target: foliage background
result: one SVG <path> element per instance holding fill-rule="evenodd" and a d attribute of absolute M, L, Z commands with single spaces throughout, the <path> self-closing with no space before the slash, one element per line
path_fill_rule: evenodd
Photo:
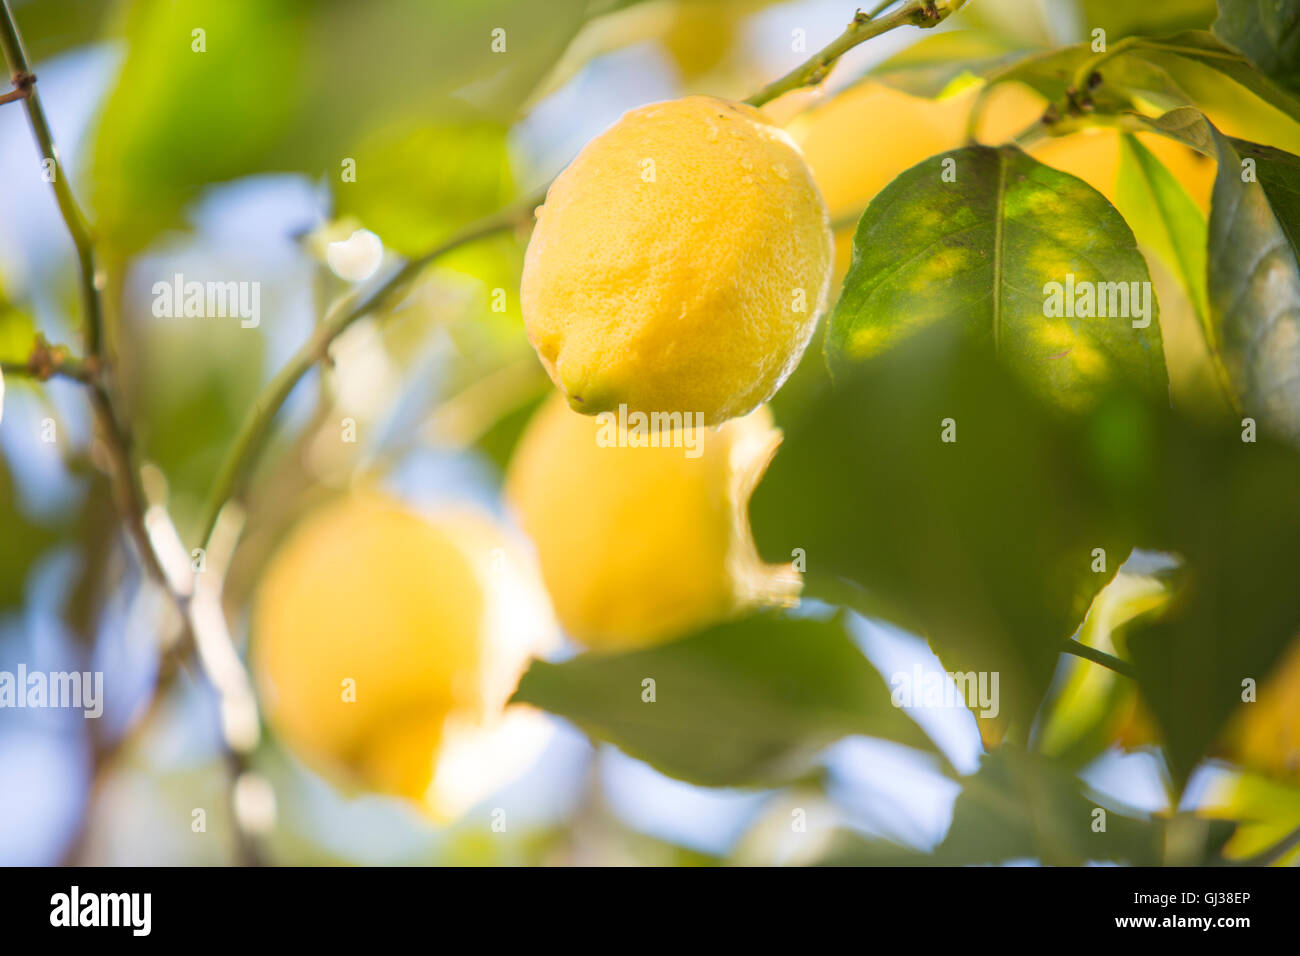
<path fill-rule="evenodd" d="M 14 4 L 67 167 L 98 228 L 112 341 L 145 458 L 167 475 L 170 509 L 183 533 L 193 533 L 210 479 L 250 401 L 309 333 L 325 303 L 344 287 L 320 261 L 321 235 L 359 223 L 379 234 L 390 253 L 412 255 L 549 181 L 586 141 L 631 107 L 693 91 L 742 98 L 805 58 L 789 48 L 792 30 L 806 30 L 809 51 L 839 32 L 851 13 L 840 0 L 653 0 L 306 2 L 32 0 Z M 1090 727 L 1040 727 L 1052 753 L 986 752 L 974 719 L 966 711 L 922 714 L 926 735 L 863 718 L 815 728 L 797 742 L 821 744 L 796 776 L 721 772 L 685 739 L 595 744 L 566 720 L 528 774 L 452 828 L 435 830 L 395 800 L 338 793 L 268 740 L 255 759 L 275 787 L 280 815 L 267 854 L 280 863 L 661 863 L 850 861 L 969 862 L 1195 861 L 1216 851 L 1231 830 L 1200 815 L 1163 823 L 1155 815 L 1201 807 L 1236 772 L 1222 763 L 1193 761 L 1186 790 L 1176 798 L 1162 752 L 1087 739 Z M 225 815 L 211 811 L 208 834 L 191 833 L 190 808 L 223 803 L 227 780 L 210 700 L 187 676 L 149 713 L 157 614 L 117 537 L 103 477 L 90 465 L 90 419 L 76 384 L 55 380 L 37 388 L 8 380 L 0 440 L 0 668 L 104 669 L 109 703 L 97 734 L 59 712 L 0 712 L 0 863 L 218 863 L 232 860 Z M 524 338 L 515 295 L 526 236 L 505 234 L 443 258 L 390 314 L 350 331 L 327 378 L 315 371 L 294 390 L 254 484 L 249 536 L 227 586 L 230 606 L 241 608 L 279 531 L 318 494 L 364 469 L 409 500 L 471 499 L 498 513 L 501 468 L 522 425 L 549 387 Z M 53 342 L 77 341 L 76 265 L 50 191 L 32 175 L 37 156 L 18 106 L 0 112 L 0 358 L 22 361 L 36 329 Z M 817 674 L 852 674 L 825 695 L 856 703 L 892 671 L 937 665 L 927 645 L 908 631 L 810 601 L 793 621 L 771 622 L 770 660 L 748 660 L 773 726 L 799 729 L 805 702 L 780 700 L 780 676 L 796 657 Z M 1111 37 L 1209 27 L 1213 2 L 974 0 L 959 14 L 967 48 L 947 63 L 991 63 L 1014 52 L 1080 42 L 1099 24 Z M 256 334 L 222 322 L 176 323 L 149 315 L 152 278 L 176 272 L 233 276 L 261 282 L 263 323 Z M 610 676 L 538 668 L 528 691 L 602 736 L 600 711 L 576 713 L 574 684 Z M 1291 780 L 1258 780 L 1250 813 L 1276 835 L 1300 824 L 1300 792 Z M 843 86 L 919 39 L 916 31 L 896 31 L 848 54 L 832 81 Z M 1041 663 L 1054 700 L 1072 693 L 1101 708 L 1114 686 L 1081 689 L 1083 662 L 1064 656 Z M 1025 398 L 1002 383 L 953 377 L 951 398 L 1027 416 Z M 1102 848 L 1057 825 L 1096 801 L 1123 812 Z M 851 540 L 836 523 L 823 547 L 893 534 L 933 554 L 932 527 L 855 528 Z M 778 469 L 767 494 L 816 504 L 801 529 L 842 518 Z M 314 440 L 339 407 L 365 423 L 358 447 Z M 1024 521 L 1025 500 L 974 461 L 970 468 L 1006 499 L 988 514 Z M 804 369 L 781 396 L 791 421 L 816 387 Z M 1223 110 L 1264 111 L 1259 98 L 1227 86 L 1213 88 Z M 862 128 L 843 148 L 887 151 L 897 131 Z M 504 802 L 523 810 L 505 835 L 489 832 L 487 810 Z M 840 499 L 899 493 L 899 477 L 878 471 L 878 488 L 842 488 Z M 1294 589 L 1296 566 L 1281 566 L 1247 587 Z M 1031 495 L 1059 479 L 1069 463 L 1051 457 L 1048 474 L 1024 476 Z M 930 580 L 935 607 L 960 607 L 962 594 Z M 41 444 L 36 423 L 49 414 L 59 421 L 60 443 Z M 712 699 L 679 718 L 692 728 L 718 714 Z M 697 639 L 747 657 L 727 629 Z M 808 810 L 811 838 L 788 832 L 793 807 Z M 1277 145 L 1296 149 L 1300 125 L 1276 123 Z M 207 29 L 208 53 L 196 58 L 187 41 L 194 25 Z M 510 54 L 492 57 L 486 37 L 505 26 Z M 342 156 L 357 159 L 358 183 L 337 185 Z M 1136 555 L 1135 574 L 1159 576 L 1159 557 Z M 505 314 L 489 308 L 494 288 L 511 289 Z M 932 500 L 921 496 L 899 511 L 924 514 Z M 864 403 L 898 400 L 889 392 L 862 395 Z M 98 756 L 127 738 L 110 762 Z"/>

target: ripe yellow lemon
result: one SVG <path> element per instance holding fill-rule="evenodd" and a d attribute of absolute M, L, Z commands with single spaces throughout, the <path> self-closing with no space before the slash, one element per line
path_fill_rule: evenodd
<path fill-rule="evenodd" d="M 540 588 L 502 592 L 518 562 L 506 554 L 505 541 L 485 519 L 457 512 L 429 520 L 401 504 L 373 494 L 353 494 L 312 513 L 297 526 L 271 560 L 255 597 L 252 621 L 252 664 L 268 719 L 282 739 L 310 765 L 333 778 L 414 801 L 436 820 L 451 820 L 500 783 L 507 755 L 536 749 L 537 728 L 527 729 L 502 710 L 530 653 L 558 637 Z M 502 609 L 531 608 L 522 627 L 502 618 Z"/>
<path fill-rule="evenodd" d="M 550 187 L 528 247 L 522 276 L 521 303 L 528 335 L 550 375 L 574 409 L 589 415 L 624 406 L 635 411 L 701 413 L 710 426 L 747 413 L 772 396 L 799 361 L 826 301 L 831 273 L 832 246 L 826 209 L 806 162 L 791 139 L 750 106 L 704 96 L 692 96 L 635 109 L 587 145 Z"/>
<path fill-rule="evenodd" d="M 789 601 L 799 588 L 794 570 L 761 564 L 750 536 L 745 511 L 749 495 L 780 440 L 766 406 L 717 430 L 683 429 L 659 440 L 658 447 L 641 447 L 633 415 L 624 429 L 609 414 L 593 418 L 574 413 L 557 397 L 545 403 L 528 426 L 507 474 L 507 496 L 537 550 L 543 578 L 562 626 L 573 638 L 592 649 L 619 650 L 661 643 L 721 619 L 752 603 Z"/>

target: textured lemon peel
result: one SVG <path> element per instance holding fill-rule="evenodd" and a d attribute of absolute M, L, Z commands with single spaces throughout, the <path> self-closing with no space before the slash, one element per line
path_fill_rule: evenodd
<path fill-rule="evenodd" d="M 795 142 L 752 107 L 697 95 L 633 110 L 591 142 L 551 186 L 529 245 L 520 291 L 528 336 L 551 377 L 575 410 L 591 415 L 625 406 L 640 411 L 701 413 L 710 426 L 747 413 L 773 395 L 800 360 L 829 298 L 832 248 L 829 214 Z"/>

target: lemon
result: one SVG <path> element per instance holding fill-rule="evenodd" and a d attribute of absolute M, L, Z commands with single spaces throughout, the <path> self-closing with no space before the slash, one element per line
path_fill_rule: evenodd
<path fill-rule="evenodd" d="M 857 218 L 874 196 L 902 172 L 930 157 L 965 145 L 968 117 L 977 99 L 977 89 L 939 100 L 915 97 L 874 81 L 851 86 L 792 122 L 790 132 L 800 145 L 836 225 L 836 282 L 847 272 Z M 1120 133 L 1112 129 L 1095 129 L 1037 140 L 1027 151 L 1038 160 L 1082 179 L 1115 203 Z M 1008 141 L 1042 116 L 1048 100 L 1020 83 L 996 86 L 982 106 L 977 131 L 979 140 L 993 145 Z M 1215 169 L 1213 162 L 1185 146 L 1156 134 L 1139 134 L 1139 139 L 1164 163 L 1202 209 L 1207 210 Z"/>
<path fill-rule="evenodd" d="M 936 100 L 915 97 L 879 83 L 866 82 L 848 88 L 806 112 L 791 124 L 790 132 L 803 151 L 833 218 L 862 209 L 880 190 L 902 172 L 926 158 L 962 145 L 970 96 Z"/>
<path fill-rule="evenodd" d="M 799 588 L 794 570 L 764 565 L 758 558 L 747 526 L 747 499 L 780 440 L 766 406 L 715 431 L 683 429 L 661 436 L 657 447 L 639 447 L 635 424 L 618 430 L 611 416 L 588 417 L 572 412 L 558 396 L 543 405 L 529 425 L 507 470 L 507 496 L 538 553 L 542 575 L 561 625 L 574 639 L 592 649 L 617 650 L 659 644 L 759 602 L 787 603 Z"/>
<path fill-rule="evenodd" d="M 869 82 L 852 86 L 805 113 L 792 123 L 789 131 L 801 147 L 835 223 L 835 281 L 837 285 L 847 271 L 851 257 L 852 240 L 859 214 L 876 194 L 902 172 L 928 157 L 962 145 L 968 97 L 938 101 L 911 96 L 877 83 Z"/>
<path fill-rule="evenodd" d="M 506 557 L 505 539 L 484 519 L 456 512 L 430 520 L 394 501 L 367 493 L 346 496 L 303 519 L 272 558 L 256 595 L 252 615 L 252 664 L 270 724 L 295 753 L 326 776 L 413 801 L 437 820 L 451 820 L 503 781 L 491 754 L 537 750 L 538 733 L 502 711 L 530 653 L 552 644 L 558 636 L 540 588 L 502 590 L 518 560 Z M 527 620 L 505 620 L 503 610 L 526 614 Z"/>
<path fill-rule="evenodd" d="M 625 405 L 633 411 L 701 413 L 709 426 L 747 413 L 773 395 L 797 364 L 812 335 L 829 290 L 832 251 L 827 212 L 810 171 L 793 141 L 750 106 L 704 96 L 692 96 L 634 109 L 587 145 L 550 187 L 527 250 L 521 284 L 521 303 L 528 335 L 549 374 L 575 410 L 591 415 Z"/>

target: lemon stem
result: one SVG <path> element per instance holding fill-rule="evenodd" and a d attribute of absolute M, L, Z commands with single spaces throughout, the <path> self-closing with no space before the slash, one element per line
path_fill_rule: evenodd
<path fill-rule="evenodd" d="M 819 84 L 826 78 L 837 60 L 850 50 L 867 40 L 902 26 L 929 28 L 936 26 L 964 5 L 967 0 L 910 0 L 897 10 L 883 17 L 877 18 L 894 0 L 880 4 L 869 13 L 858 12 L 843 33 L 795 69 L 766 86 L 744 102 L 759 107 L 788 92 Z"/>

